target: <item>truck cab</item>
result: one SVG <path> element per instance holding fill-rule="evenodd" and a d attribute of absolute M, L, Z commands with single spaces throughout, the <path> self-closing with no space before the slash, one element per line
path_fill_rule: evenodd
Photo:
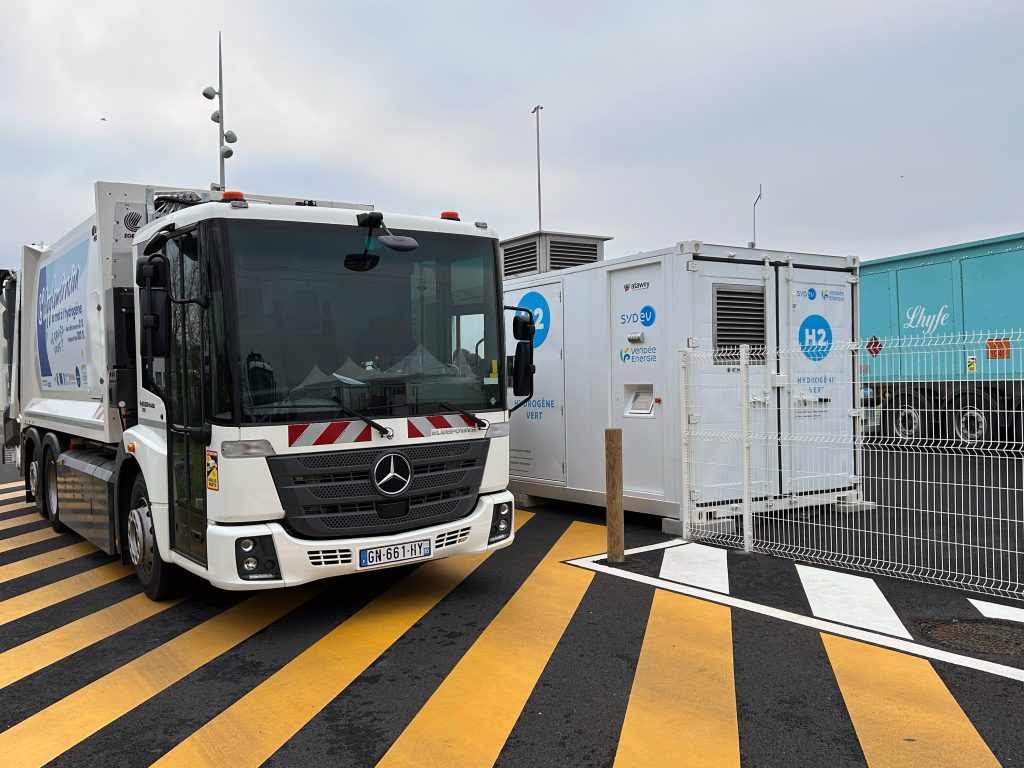
<path fill-rule="evenodd" d="M 72 527 L 135 567 L 148 594 L 157 599 L 173 592 L 183 570 L 225 589 L 252 589 L 299 584 L 324 577 L 507 546 L 513 538 L 513 500 L 508 487 L 508 378 L 522 395 L 530 390 L 532 326 L 521 317 L 516 321 L 521 347 L 512 363 L 506 359 L 497 238 L 485 224 L 399 215 L 312 201 L 268 200 L 231 192 L 213 200 L 178 192 L 166 215 L 154 216 L 161 197 L 148 191 L 145 222 L 132 236 L 129 267 L 104 259 L 103 221 L 82 270 L 90 275 L 82 299 L 88 376 L 100 397 L 94 411 L 110 430 L 102 436 L 61 415 L 82 415 L 95 399 L 67 371 L 53 372 L 63 390 L 34 386 L 42 376 L 31 355 L 50 346 L 59 327 L 57 303 L 77 301 L 32 279 L 57 262 L 44 251 L 21 277 L 20 295 L 44 296 L 16 338 L 10 401 L 29 498 L 57 525 Z M 100 286 L 98 315 L 108 322 L 91 322 L 92 284 Z M 64 357 L 79 339 L 66 339 L 56 357 Z M 114 360 L 121 345 L 131 360 Z"/>

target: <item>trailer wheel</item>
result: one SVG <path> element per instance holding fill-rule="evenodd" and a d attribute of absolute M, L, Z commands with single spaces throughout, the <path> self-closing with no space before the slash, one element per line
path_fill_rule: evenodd
<path fill-rule="evenodd" d="M 47 446 L 44 455 L 42 485 L 40 496 L 42 497 L 46 516 L 55 532 L 62 533 L 68 530 L 66 526 L 60 522 L 59 511 L 58 482 L 58 476 L 55 450 Z"/>
<path fill-rule="evenodd" d="M 955 401 L 952 416 L 952 433 L 961 444 L 969 446 L 977 446 L 994 441 L 996 430 L 996 415 L 991 401 L 985 393 L 980 391 L 973 391 L 966 393 Z"/>
<path fill-rule="evenodd" d="M 910 392 L 905 392 L 895 396 L 887 409 L 885 424 L 887 434 L 902 441 L 912 441 L 924 439 L 930 437 L 932 432 L 929 416 L 922 397 L 918 394 Z"/>
<path fill-rule="evenodd" d="M 127 540 L 130 560 L 147 596 L 156 601 L 163 600 L 173 596 L 179 589 L 183 574 L 177 566 L 162 560 L 156 543 L 148 494 L 144 478 L 140 473 L 136 478 L 132 487 L 127 528 Z"/>

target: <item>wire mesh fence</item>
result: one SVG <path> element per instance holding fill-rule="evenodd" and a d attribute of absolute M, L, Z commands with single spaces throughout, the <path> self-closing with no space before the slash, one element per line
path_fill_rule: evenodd
<path fill-rule="evenodd" d="M 1018 332 L 830 343 L 821 357 L 806 347 L 681 352 L 684 534 L 693 539 L 799 559 L 1024 599 L 1024 413 L 1021 384 L 1024 374 L 1024 333 Z"/>

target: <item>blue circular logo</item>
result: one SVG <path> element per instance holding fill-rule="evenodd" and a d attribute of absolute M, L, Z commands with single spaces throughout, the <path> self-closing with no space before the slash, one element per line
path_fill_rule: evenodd
<path fill-rule="evenodd" d="M 833 341 L 832 330 L 827 320 L 822 316 L 815 314 L 807 316 L 803 321 L 798 332 L 798 342 L 803 353 L 809 360 L 820 361 L 826 358 L 830 351 Z"/>
<path fill-rule="evenodd" d="M 640 312 L 640 321 L 643 326 L 648 327 L 654 324 L 656 316 L 655 309 L 651 306 L 647 305 L 642 308 Z"/>
<path fill-rule="evenodd" d="M 809 300 L 814 300 L 816 297 L 816 289 L 812 287 L 807 289 L 807 296 Z"/>
<path fill-rule="evenodd" d="M 518 306 L 533 311 L 535 327 L 534 347 L 539 349 L 545 341 L 550 327 L 550 314 L 548 302 L 542 294 L 534 290 L 524 295 L 518 302 Z"/>

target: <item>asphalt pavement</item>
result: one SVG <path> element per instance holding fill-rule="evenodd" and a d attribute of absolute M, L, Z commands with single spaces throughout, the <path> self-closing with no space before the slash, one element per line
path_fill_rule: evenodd
<path fill-rule="evenodd" d="M 623 567 L 606 564 L 601 509 L 548 504 L 518 512 L 515 544 L 491 554 L 343 577 L 300 588 L 242 594 L 198 586 L 178 601 L 151 603 L 128 570 L 72 534 L 54 534 L 10 485 L 0 488 L 0 753 L 3 766 L 267 765 L 272 766 L 607 766 L 1024 765 L 1020 709 L 1024 687 L 1024 606 L 1016 601 L 672 540 L 648 518 L 629 518 L 625 538 L 632 551 Z M 0 469 L 0 484 L 15 481 L 7 467 Z"/>

